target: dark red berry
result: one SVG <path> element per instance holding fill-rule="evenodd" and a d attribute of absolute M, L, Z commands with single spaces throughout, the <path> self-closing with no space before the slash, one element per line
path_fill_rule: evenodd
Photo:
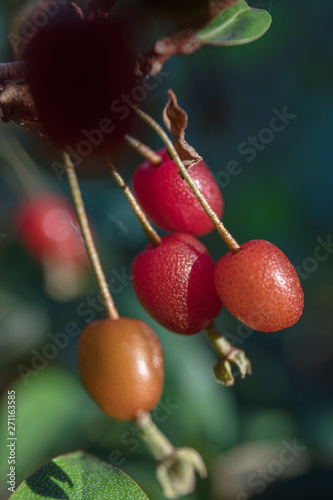
<path fill-rule="evenodd" d="M 78 362 L 81 378 L 84 386 L 92 398 L 103 411 L 110 417 L 122 420 L 130 420 L 135 418 L 140 411 L 150 412 L 159 402 L 163 386 L 164 374 L 164 359 L 161 345 L 158 338 L 152 329 L 143 321 L 127 318 L 120 318 L 116 320 L 111 319 L 95 321 L 87 325 L 81 334 L 78 345 Z"/>
<path fill-rule="evenodd" d="M 120 144 L 125 133 L 129 132 L 133 114 L 129 105 L 123 102 L 123 98 L 129 95 L 136 84 L 134 72 L 135 61 L 128 34 L 122 22 L 115 18 L 97 18 L 91 21 L 85 21 L 62 14 L 59 19 L 53 20 L 44 28 L 40 29 L 30 42 L 26 50 L 27 68 L 27 78 L 38 113 L 39 119 L 47 135 L 58 145 L 74 155 L 83 158 L 94 154 L 103 155 Z"/>
<path fill-rule="evenodd" d="M 213 280 L 214 264 L 209 252 L 203 244 L 191 235 L 180 233 L 176 233 L 162 238 L 162 244 L 157 247 L 149 246 L 136 257 L 132 266 L 133 286 L 136 294 L 141 304 L 154 319 L 170 330 L 182 334 L 194 334 L 204 329 L 211 324 L 218 314 L 222 305 L 216 293 Z"/>
<path fill-rule="evenodd" d="M 241 321 L 253 329 L 265 332 L 272 332 L 281 330 L 295 324 L 301 316 L 304 303 L 303 291 L 297 274 L 291 263 L 284 253 L 273 244 L 263 240 L 254 240 L 241 245 L 240 251 L 234 254 L 230 252 L 220 259 L 216 265 L 214 275 L 214 279 L 217 292 L 226 308 Z"/>
<path fill-rule="evenodd" d="M 39 260 L 48 257 L 58 261 L 71 261 L 84 266 L 88 265 L 88 260 L 84 243 L 82 237 L 77 219 L 71 204 L 62 196 L 47 192 L 43 192 L 34 198 L 23 203 L 16 214 L 16 223 L 19 237 L 23 244 L 34 257 Z"/>
<path fill-rule="evenodd" d="M 206 234 L 213 230 L 214 226 L 186 181 L 179 174 L 177 165 L 169 157 L 165 148 L 157 152 L 164 160 L 160 165 L 153 165 L 147 160 L 138 167 L 134 175 L 133 184 L 134 190 L 140 204 L 152 221 L 164 230 L 186 232 L 195 236 Z M 190 169 L 189 173 L 199 189 L 220 219 L 223 212 L 223 200 L 221 192 L 207 164 L 202 161 Z"/>

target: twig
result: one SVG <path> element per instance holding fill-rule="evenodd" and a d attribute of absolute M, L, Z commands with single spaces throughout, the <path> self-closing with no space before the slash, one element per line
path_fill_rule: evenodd
<path fill-rule="evenodd" d="M 157 165 L 161 164 L 163 160 L 161 156 L 146 145 L 137 139 L 129 135 L 125 135 L 124 139 L 130 146 L 142 156 L 146 159 L 150 161 L 153 165 Z"/>
<path fill-rule="evenodd" d="M 64 152 L 63 154 L 66 172 L 77 215 L 86 248 L 98 285 L 100 291 L 107 316 L 112 319 L 118 319 L 119 315 L 111 295 L 100 261 L 92 236 L 83 201 L 74 166 L 68 154 Z"/>

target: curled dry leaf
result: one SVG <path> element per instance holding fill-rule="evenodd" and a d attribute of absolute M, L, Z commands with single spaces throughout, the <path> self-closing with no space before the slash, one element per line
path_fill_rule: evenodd
<path fill-rule="evenodd" d="M 185 167 L 189 169 L 196 164 L 202 161 L 202 157 L 196 152 L 194 148 L 187 143 L 185 139 L 185 130 L 187 126 L 188 120 L 186 112 L 178 105 L 176 96 L 171 89 L 168 92 L 168 102 L 163 111 L 163 120 L 166 127 L 172 135 L 174 139 L 174 145 L 177 152 Z"/>

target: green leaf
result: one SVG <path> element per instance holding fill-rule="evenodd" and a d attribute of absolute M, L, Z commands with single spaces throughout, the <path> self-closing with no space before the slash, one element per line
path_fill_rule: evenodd
<path fill-rule="evenodd" d="M 228 46 L 245 44 L 253 41 L 261 37 L 268 29 L 271 23 L 271 16 L 267 11 L 260 9 L 256 9 L 250 8 L 244 0 L 239 0 L 236 4 L 217 15 L 210 24 L 196 34 L 199 41 L 205 44 Z"/>
<path fill-rule="evenodd" d="M 78 441 L 84 432 L 84 426 L 88 426 L 95 412 L 95 405 L 87 396 L 78 379 L 70 373 L 58 367 L 50 365 L 39 372 L 35 371 L 28 379 L 17 379 L 10 389 L 14 389 L 16 393 L 16 399 L 19 410 L 16 415 L 16 424 L 19 447 L 17 458 L 17 478 L 19 482 L 34 471 L 37 466 L 49 460 L 63 451 L 67 452 L 71 449 L 76 448 Z M 7 398 L 3 398 L 0 404 L 0 431 L 7 428 L 8 411 L 7 406 Z M 2 446 L 0 450 L 0 470 L 6 470 L 8 457 L 7 448 Z M 30 362 L 28 368 L 32 368 Z"/>
<path fill-rule="evenodd" d="M 73 500 L 92 499 L 107 500 L 147 500 L 148 498 L 138 485 L 122 471 L 108 464 L 89 454 L 79 450 L 75 452 L 60 456 L 52 460 L 26 479 L 10 497 L 11 500 L 39 500 L 43 499 L 50 500 L 54 499 Z"/>

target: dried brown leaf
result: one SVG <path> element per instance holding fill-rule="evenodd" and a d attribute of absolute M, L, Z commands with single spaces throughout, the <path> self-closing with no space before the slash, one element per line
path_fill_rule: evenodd
<path fill-rule="evenodd" d="M 178 104 L 176 96 L 171 89 L 168 92 L 168 102 L 163 111 L 163 120 L 166 127 L 172 135 L 174 139 L 174 145 L 177 152 L 185 167 L 189 169 L 196 164 L 203 160 L 193 147 L 189 145 L 185 139 L 185 131 L 188 121 L 187 114 Z"/>

